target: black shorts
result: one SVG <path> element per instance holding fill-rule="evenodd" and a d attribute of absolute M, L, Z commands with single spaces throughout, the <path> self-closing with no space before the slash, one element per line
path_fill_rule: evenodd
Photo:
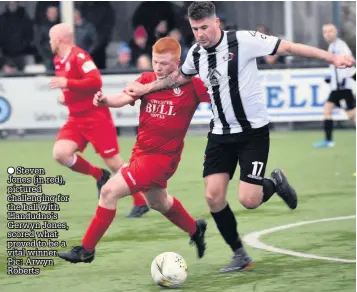
<path fill-rule="evenodd" d="M 330 96 L 329 94 L 328 102 L 334 103 L 336 106 L 342 108 L 342 106 L 340 102 L 343 100 L 345 100 L 346 104 L 346 108 L 343 109 L 347 110 L 351 110 L 355 108 L 356 107 L 356 103 L 354 95 L 351 89 L 345 89 L 343 90 L 339 90 L 331 91 Z"/>
<path fill-rule="evenodd" d="M 251 184 L 262 185 L 268 158 L 270 143 L 269 128 L 268 124 L 262 128 L 254 129 L 248 132 L 233 134 L 218 135 L 209 133 L 208 136 L 208 141 L 205 152 L 205 159 L 204 164 L 203 177 L 218 173 L 228 173 L 231 179 L 233 178 L 238 162 L 240 166 L 240 180 Z"/>

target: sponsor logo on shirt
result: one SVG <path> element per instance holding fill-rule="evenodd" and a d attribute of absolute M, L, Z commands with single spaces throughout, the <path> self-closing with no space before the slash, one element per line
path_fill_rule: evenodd
<path fill-rule="evenodd" d="M 208 74 L 206 78 L 208 79 L 211 86 L 218 86 L 219 84 L 219 79 L 220 79 L 222 75 L 221 76 L 220 72 L 215 69 L 211 69 L 210 67 Z"/>
<path fill-rule="evenodd" d="M 153 117 L 164 119 L 168 116 L 175 116 L 177 112 L 174 112 L 174 104 L 172 101 L 160 100 L 156 100 L 152 99 L 150 100 L 149 100 L 146 106 L 146 112 L 150 114 Z"/>
<path fill-rule="evenodd" d="M 203 79 L 205 86 L 209 89 L 207 90 L 211 91 L 213 86 L 217 86 L 221 85 L 230 80 L 230 76 L 225 76 L 220 73 L 217 69 L 214 69 L 210 68 L 206 77 L 204 81 Z"/>

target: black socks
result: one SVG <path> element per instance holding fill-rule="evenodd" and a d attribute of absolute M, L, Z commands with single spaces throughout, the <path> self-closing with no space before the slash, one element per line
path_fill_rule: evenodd
<path fill-rule="evenodd" d="M 264 178 L 263 181 L 263 203 L 267 202 L 272 196 L 275 192 L 276 191 L 275 187 L 275 183 L 274 183 L 273 179 L 269 178 Z"/>
<path fill-rule="evenodd" d="M 325 119 L 324 122 L 324 126 L 325 136 L 327 141 L 332 141 L 333 122 L 333 120 L 331 119 Z"/>
<path fill-rule="evenodd" d="M 227 244 L 231 247 L 232 251 L 236 251 L 238 249 L 242 247 L 242 243 L 239 237 L 239 235 L 237 231 L 237 222 L 233 213 L 229 206 L 228 202 L 227 205 L 224 209 L 220 211 L 215 213 L 211 213 L 216 223 L 217 227 Z"/>
<path fill-rule="evenodd" d="M 216 223 L 217 227 L 225 241 L 231 248 L 233 252 L 242 247 L 243 247 L 242 243 L 237 230 L 237 222 L 233 213 L 228 203 L 226 207 L 220 211 L 215 213 L 211 212 L 211 214 L 214 219 Z M 274 180 L 270 178 L 263 178 L 263 202 L 267 202 L 272 196 L 276 192 Z"/>

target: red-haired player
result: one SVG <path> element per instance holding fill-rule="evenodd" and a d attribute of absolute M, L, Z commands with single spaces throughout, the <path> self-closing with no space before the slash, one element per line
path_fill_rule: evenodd
<path fill-rule="evenodd" d="M 97 152 L 103 159 L 106 165 L 115 173 L 121 168 L 124 162 L 119 155 L 119 149 L 115 127 L 109 109 L 104 107 L 97 107 L 93 105 L 93 98 L 96 92 L 101 90 L 102 84 L 101 75 L 88 53 L 74 45 L 73 37 L 73 33 L 69 25 L 62 23 L 52 27 L 49 33 L 51 48 L 56 55 L 54 61 L 56 76 L 50 82 L 50 88 L 62 88 L 63 95 L 59 101 L 69 108 L 69 116 L 67 122 L 60 130 L 57 136 L 54 146 L 53 153 L 55 160 L 75 171 L 83 174 L 90 175 L 96 179 L 97 183 L 98 193 L 110 177 L 110 172 L 104 169 L 94 166 L 76 153 L 78 151 L 83 152 L 88 142 L 92 144 Z M 129 217 L 139 217 L 149 210 L 141 193 L 133 194 L 134 200 L 134 207 Z"/>
<path fill-rule="evenodd" d="M 167 182 L 175 172 L 179 163 L 184 144 L 184 138 L 195 110 L 200 102 L 210 102 L 207 90 L 201 80 L 194 77 L 191 82 L 179 88 L 157 92 L 141 97 L 140 117 L 137 140 L 133 150 L 129 165 L 123 167 L 121 171 L 107 182 L 102 188 L 98 207 L 80 246 L 75 247 L 67 252 L 59 253 L 59 257 L 72 263 L 83 262 L 90 262 L 94 259 L 95 247 L 111 224 L 115 216 L 118 200 L 133 193 L 142 191 L 150 207 L 160 212 L 170 221 L 190 235 L 192 243 L 196 245 L 199 259 L 204 255 L 205 247 L 204 235 L 206 228 L 206 223 L 203 219 L 196 220 L 188 213 L 177 199 L 169 195 L 167 191 Z M 153 63 L 154 73 L 144 73 L 135 81 L 145 84 L 165 77 L 172 72 L 178 69 L 181 52 L 180 44 L 170 36 L 157 41 L 153 48 Z M 105 105 L 111 107 L 121 107 L 133 102 L 137 99 L 130 96 L 123 92 L 117 96 L 105 96 L 99 91 L 93 101 L 95 105 Z"/>

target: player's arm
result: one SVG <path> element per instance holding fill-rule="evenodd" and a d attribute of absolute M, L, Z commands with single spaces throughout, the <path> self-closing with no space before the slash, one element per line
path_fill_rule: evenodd
<path fill-rule="evenodd" d="M 301 44 L 295 43 L 280 39 L 274 36 L 270 36 L 253 31 L 238 31 L 237 36 L 241 43 L 240 47 L 242 51 L 241 57 L 248 59 L 261 57 L 269 55 L 296 55 L 311 58 L 320 59 L 332 64 L 339 68 L 352 67 L 355 63 L 353 57 L 345 55 L 333 55 L 332 53 L 313 47 Z"/>
<path fill-rule="evenodd" d="M 202 102 L 209 103 L 211 102 L 210 99 L 207 89 L 204 84 L 202 80 L 196 77 L 195 76 L 192 80 L 192 84 L 193 84 L 195 90 L 196 98 L 198 104 Z"/>
<path fill-rule="evenodd" d="M 99 91 L 102 86 L 102 80 L 101 75 L 98 69 L 92 60 L 87 56 L 80 52 L 76 57 L 76 62 L 75 64 L 82 77 L 81 79 L 68 78 L 62 77 L 54 77 L 50 82 L 50 86 L 52 89 L 57 88 L 67 88 L 71 90 L 86 91 Z"/>
<path fill-rule="evenodd" d="M 83 90 L 88 91 L 100 90 L 102 86 L 102 80 L 101 75 L 98 69 L 93 61 L 90 57 L 83 54 L 82 52 L 77 55 L 76 62 L 77 68 L 80 73 L 82 77 L 81 79 L 68 79 L 67 84 L 67 88 L 72 90 L 76 90 L 83 91 Z"/>
<path fill-rule="evenodd" d="M 335 55 L 327 51 L 314 47 L 297 43 L 290 42 L 282 39 L 276 53 L 279 55 L 294 55 L 301 56 L 309 58 L 313 58 L 322 60 L 334 65 L 339 68 L 352 67 L 355 63 L 354 57 L 347 55 Z"/>
<path fill-rule="evenodd" d="M 136 98 L 129 95 L 124 92 L 121 93 L 117 95 L 110 96 L 106 96 L 100 91 L 98 91 L 95 95 L 93 100 L 93 104 L 96 106 L 104 106 L 116 108 L 119 108 L 132 103 L 135 103 L 136 99 Z"/>
<path fill-rule="evenodd" d="M 138 98 L 140 97 L 138 96 L 132 96 L 128 94 L 127 95 L 126 88 L 124 91 L 117 95 L 111 96 L 104 96 L 102 92 L 98 91 L 96 95 L 94 96 L 93 103 L 96 106 L 105 106 L 117 108 L 122 107 L 129 104 L 133 106 Z M 132 83 L 138 85 L 136 86 L 141 86 L 151 81 L 146 73 L 141 73 L 143 74 Z"/>
<path fill-rule="evenodd" d="M 93 73 L 89 74 L 81 79 L 73 79 L 62 77 L 55 77 L 51 79 L 50 83 L 50 87 L 51 89 L 62 88 L 67 88 L 72 90 L 85 91 L 93 91 L 100 90 L 102 86 L 102 80 L 99 71 L 97 72 L 99 73 Z"/>
<path fill-rule="evenodd" d="M 150 83 L 145 84 L 141 84 L 136 82 L 129 83 L 126 87 L 126 92 L 133 96 L 142 96 L 152 92 L 159 91 L 159 90 L 175 88 L 187 83 L 193 78 L 193 77 L 184 75 L 181 70 L 176 70 L 163 79 L 157 80 Z"/>
<path fill-rule="evenodd" d="M 177 70 L 168 75 L 165 79 L 161 80 L 157 80 L 154 82 L 150 83 L 147 85 L 149 92 L 153 92 L 164 89 L 173 89 L 175 88 L 183 85 L 189 83 L 194 75 L 187 75 L 182 72 L 182 68 L 181 68 Z"/>
<path fill-rule="evenodd" d="M 99 72 L 98 73 L 92 74 L 87 74 L 89 75 L 82 78 L 84 79 L 67 79 L 67 84 L 66 88 L 73 90 L 84 91 L 91 91 L 100 90 L 102 86 L 102 80 L 100 75 Z"/>
<path fill-rule="evenodd" d="M 149 93 L 165 89 L 172 89 L 188 83 L 190 82 L 193 77 L 198 74 L 197 70 L 194 63 L 193 56 L 196 45 L 194 45 L 189 51 L 186 58 L 184 63 L 180 69 L 176 70 L 170 74 L 165 78 L 158 80 L 142 85 L 135 83 L 131 83 L 127 85 L 126 90 L 128 94 L 135 96 L 142 96 Z"/>

